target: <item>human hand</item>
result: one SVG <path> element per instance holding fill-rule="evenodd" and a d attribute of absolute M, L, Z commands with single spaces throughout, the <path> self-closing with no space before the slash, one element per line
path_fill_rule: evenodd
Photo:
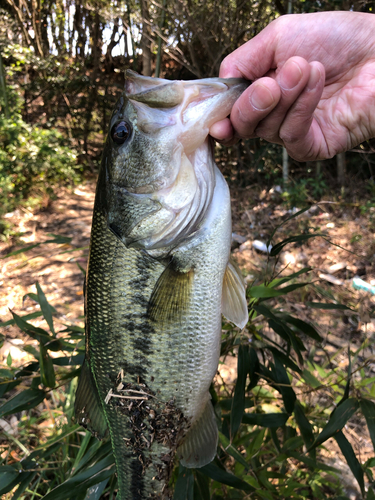
<path fill-rule="evenodd" d="M 300 161 L 308 161 L 329 158 L 340 152 L 348 150 L 375 135 L 375 15 L 353 12 L 323 12 L 319 13 L 283 16 L 274 21 L 259 34 L 224 59 L 220 71 L 220 78 L 241 77 L 254 81 L 235 103 L 229 119 L 214 124 L 210 131 L 211 135 L 225 144 L 234 143 L 238 137 L 246 138 L 259 137 L 285 146 L 290 156 Z"/>

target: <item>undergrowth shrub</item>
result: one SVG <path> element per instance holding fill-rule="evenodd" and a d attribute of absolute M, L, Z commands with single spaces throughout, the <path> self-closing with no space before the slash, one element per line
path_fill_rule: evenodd
<path fill-rule="evenodd" d="M 78 166 L 76 162 L 77 153 L 68 146 L 65 138 L 55 129 L 45 129 L 27 124 L 22 118 L 20 114 L 16 114 L 8 119 L 0 114 L 0 219 L 3 214 L 11 211 L 21 204 L 30 201 L 30 197 L 39 197 L 45 194 L 52 195 L 54 189 L 58 186 L 72 184 L 80 179 Z"/>
<path fill-rule="evenodd" d="M 201 469 L 187 469 L 177 464 L 171 480 L 174 486 L 174 500 L 209 500 L 244 499 L 269 500 L 290 499 L 299 500 L 348 499 L 342 488 L 342 471 L 335 464 L 327 463 L 322 453 L 330 438 L 334 439 L 357 482 L 363 499 L 375 500 L 373 471 L 375 455 L 363 462 L 358 458 L 349 440 L 346 428 L 350 419 L 357 419 L 363 427 L 367 426 L 372 444 L 375 448 L 375 378 L 369 373 L 368 366 L 372 359 L 364 356 L 371 340 L 367 338 L 356 348 L 348 346 L 348 364 L 342 367 L 331 363 L 338 352 L 319 363 L 315 357 L 316 350 L 324 341 L 315 326 L 288 312 L 284 306 L 289 294 L 314 286 L 309 278 L 310 268 L 280 277 L 271 271 L 265 282 L 248 287 L 249 322 L 246 329 L 241 332 L 230 324 L 223 323 L 221 355 L 237 357 L 237 379 L 233 384 L 217 379 L 210 389 L 219 430 L 219 442 L 216 459 Z M 36 294 L 27 294 L 39 303 L 40 311 L 21 317 L 13 312 L 13 319 L 1 325 L 15 324 L 34 341 L 34 345 L 25 344 L 24 349 L 35 358 L 22 367 L 13 367 L 11 356 L 0 372 L 0 419 L 17 414 L 17 434 L 4 432 L 0 442 L 0 494 L 4 500 L 33 500 L 40 497 L 46 500 L 114 500 L 117 486 L 113 456 L 109 440 L 100 442 L 73 421 L 74 396 L 84 354 L 84 330 L 74 325 L 66 325 L 58 332 L 54 319 L 56 311 L 48 302 L 40 286 L 36 284 Z M 304 303 L 309 308 L 353 311 L 348 306 L 338 302 L 333 295 L 327 294 L 325 302 Z M 315 234 L 300 234 L 275 244 L 270 254 L 276 256 L 287 243 L 307 240 Z M 45 319 L 48 328 L 35 327 L 29 320 L 39 316 Z M 64 252 L 68 242 L 55 236 L 49 242 L 64 243 Z M 51 428 L 41 425 L 49 418 L 54 424 Z"/>

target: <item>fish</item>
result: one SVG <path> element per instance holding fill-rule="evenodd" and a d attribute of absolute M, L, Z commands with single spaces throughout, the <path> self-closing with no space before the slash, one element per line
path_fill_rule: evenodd
<path fill-rule="evenodd" d="M 243 80 L 214 78 L 189 81 L 174 81 L 142 76 L 128 69 L 124 89 L 113 111 L 98 178 L 94 207 L 88 265 L 85 288 L 86 352 L 76 393 L 75 412 L 77 421 L 100 439 L 109 433 L 115 459 L 118 482 L 117 500 L 171 499 L 170 477 L 177 457 L 186 468 L 199 468 L 211 462 L 217 452 L 218 429 L 209 390 L 218 365 L 220 351 L 222 314 L 240 328 L 244 328 L 248 320 L 245 285 L 241 273 L 230 257 L 231 239 L 231 209 L 228 185 L 214 161 L 212 139 L 208 136 L 211 125 L 227 116 L 236 100 L 249 84 Z"/>

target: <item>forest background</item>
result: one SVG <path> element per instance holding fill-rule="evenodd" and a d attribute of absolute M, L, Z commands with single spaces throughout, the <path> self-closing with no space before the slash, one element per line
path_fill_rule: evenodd
<path fill-rule="evenodd" d="M 300 300 L 308 310 L 336 310 L 359 328 L 365 308 L 368 321 L 374 317 L 375 303 L 313 285 L 309 266 L 280 276 L 276 261 L 287 244 L 305 245 L 321 232 L 304 221 L 295 225 L 296 215 L 306 213 L 304 207 L 328 194 L 341 206 L 351 206 L 368 221 L 368 231 L 375 232 L 375 201 L 373 140 L 325 162 L 299 163 L 289 158 L 286 173 L 282 147 L 251 138 L 230 148 L 217 148 L 218 162 L 235 196 L 243 199 L 249 186 L 256 186 L 259 193 L 278 193 L 285 209 L 281 224 L 291 223 L 271 252 L 264 268 L 248 288 L 250 322 L 245 334 L 224 323 L 222 355 L 232 355 L 238 364 L 236 378 L 213 385 L 212 393 L 220 428 L 219 458 L 202 470 L 188 471 L 180 467 L 174 472 L 175 500 L 193 500 L 255 498 L 266 499 L 375 498 L 373 477 L 375 434 L 375 378 L 371 369 L 373 335 L 359 336 L 355 349 L 346 344 L 334 354 L 328 353 L 319 330 L 319 317 L 292 315 L 287 305 Z M 19 249 L 20 235 L 11 218 L 18 208 L 34 211 L 47 208 L 62 190 L 96 176 L 112 110 L 124 83 L 124 71 L 127 67 L 145 75 L 174 79 L 191 79 L 217 76 L 222 59 L 282 14 L 333 10 L 352 10 L 373 13 L 374 3 L 366 1 L 200 0 L 79 1 L 71 0 L 0 0 L 0 237 L 6 246 L 6 258 L 23 255 L 42 242 Z M 8 355 L 6 367 L 0 369 L 0 465 L 0 494 L 10 499 L 67 499 L 74 488 L 74 500 L 114 499 L 117 488 L 109 442 L 100 443 L 72 422 L 72 403 L 83 352 L 82 323 L 72 322 L 57 332 L 58 315 L 38 284 L 36 292 L 28 294 L 40 311 L 2 323 L 7 338 L 9 326 L 17 326 L 33 342 L 24 346 L 35 361 L 18 367 Z M 324 446 L 333 436 L 336 444 L 329 446 L 347 463 L 346 470 L 324 459 Z M 360 430 L 355 436 L 371 444 L 364 455 L 348 435 L 348 420 Z M 71 240 L 55 233 L 48 241 L 65 251 Z M 352 474 L 358 490 L 344 489 L 343 476 Z M 44 319 L 43 328 L 28 321 L 40 315 Z M 4 425 L 16 416 L 17 432 Z M 362 236 L 357 232 L 348 240 L 354 245 Z M 316 345 L 322 347 L 326 359 L 318 358 Z M 51 417 L 54 423 L 53 429 L 42 427 Z M 303 294 L 307 281 L 314 291 Z M 334 357 L 346 354 L 336 365 Z"/>

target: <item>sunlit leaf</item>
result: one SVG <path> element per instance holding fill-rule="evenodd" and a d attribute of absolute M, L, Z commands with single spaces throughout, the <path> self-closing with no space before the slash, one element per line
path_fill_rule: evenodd
<path fill-rule="evenodd" d="M 55 335 L 55 333 L 52 314 L 53 314 L 52 308 L 51 307 L 47 300 L 45 295 L 38 282 L 36 282 L 36 286 L 39 302 L 44 318 L 46 321 L 52 333 Z"/>
<path fill-rule="evenodd" d="M 41 379 L 44 386 L 52 388 L 55 386 L 55 375 L 53 363 L 51 357 L 50 357 L 46 348 L 42 342 L 40 342 L 40 354 L 39 358 L 40 368 Z"/>

